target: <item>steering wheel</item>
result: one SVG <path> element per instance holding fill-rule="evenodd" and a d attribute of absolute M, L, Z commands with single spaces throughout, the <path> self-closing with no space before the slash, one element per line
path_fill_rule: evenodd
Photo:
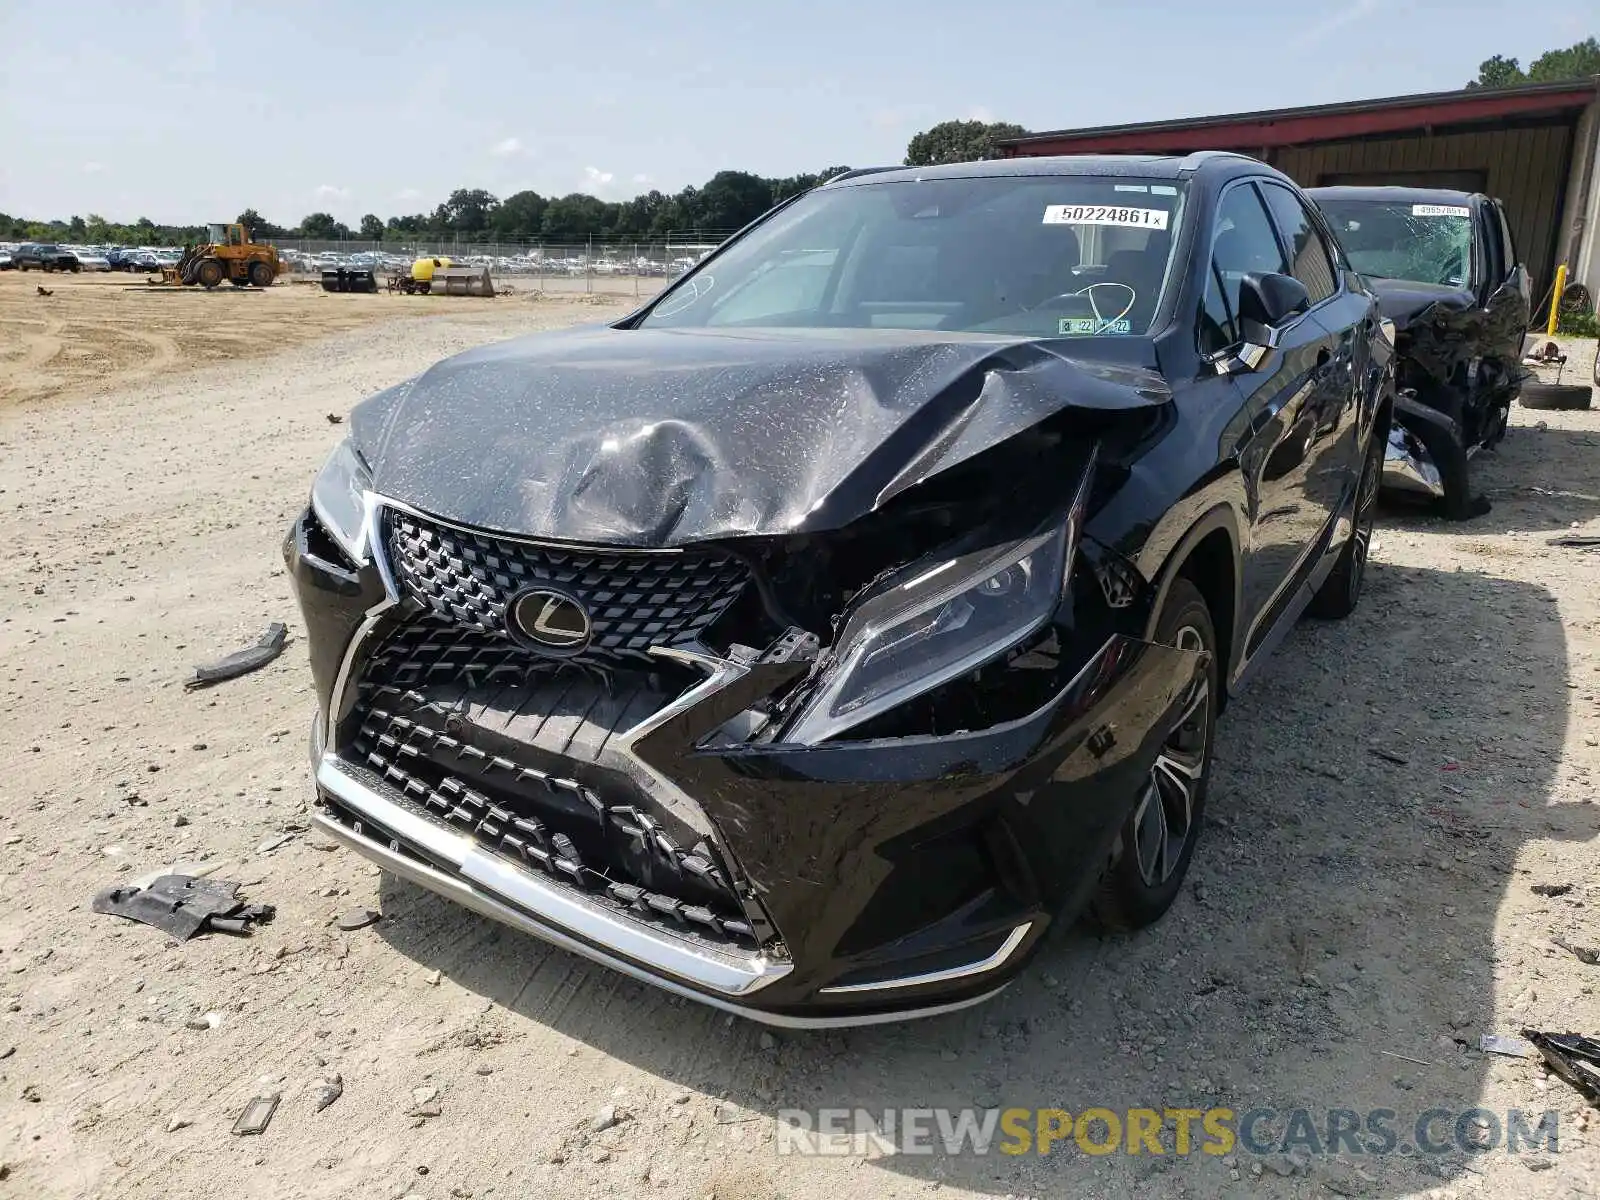
<path fill-rule="evenodd" d="M 1028 313 L 1064 301 L 1086 300 L 1096 323 L 1095 333 L 1103 332 L 1115 322 L 1127 316 L 1137 302 L 1137 291 L 1130 285 L 1115 281 L 1101 281 L 1092 283 L 1077 291 L 1057 294 L 1025 309 Z M 1109 316 L 1102 312 L 1095 294 L 1098 289 L 1115 288 L 1126 293 L 1126 302 L 1120 310 Z"/>

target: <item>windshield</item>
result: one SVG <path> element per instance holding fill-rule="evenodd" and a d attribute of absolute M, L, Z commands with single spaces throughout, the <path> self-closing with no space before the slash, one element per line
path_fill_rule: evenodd
<path fill-rule="evenodd" d="M 750 327 L 915 329 L 1050 337 L 1146 334 L 1170 272 L 1171 251 L 1181 218 L 1186 185 L 1175 182 L 1104 177 L 1034 176 L 871 183 L 814 191 L 772 217 L 667 293 L 641 322 L 644 327 Z"/>
<path fill-rule="evenodd" d="M 1318 200 L 1319 205 L 1330 220 L 1354 268 L 1364 275 L 1464 288 L 1470 284 L 1472 255 L 1471 210 L 1465 205 L 1354 200 Z"/>

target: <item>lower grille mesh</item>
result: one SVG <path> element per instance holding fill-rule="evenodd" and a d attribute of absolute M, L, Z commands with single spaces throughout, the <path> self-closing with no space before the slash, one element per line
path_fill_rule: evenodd
<path fill-rule="evenodd" d="M 609 739 L 660 707 L 675 692 L 659 677 L 633 672 L 605 672 L 543 660 L 507 640 L 424 617 L 394 631 L 369 660 L 361 678 L 344 754 L 380 777 L 416 809 L 543 875 L 624 908 L 639 919 L 726 947 L 756 948 L 760 941 L 718 856 L 706 842 L 674 833 L 630 782 L 597 764 Z"/>

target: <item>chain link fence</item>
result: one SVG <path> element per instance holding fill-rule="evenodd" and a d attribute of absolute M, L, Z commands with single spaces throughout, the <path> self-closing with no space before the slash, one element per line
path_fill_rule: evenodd
<path fill-rule="evenodd" d="M 419 237 L 394 241 L 330 240 L 283 238 L 270 239 L 295 272 L 313 275 L 328 267 L 366 267 L 379 276 L 408 272 L 414 259 L 421 257 L 447 257 L 457 266 L 488 266 L 494 277 L 534 291 L 554 293 L 608 293 L 648 297 L 684 272 L 719 243 L 710 240 L 646 242 L 460 242 L 450 238 Z"/>

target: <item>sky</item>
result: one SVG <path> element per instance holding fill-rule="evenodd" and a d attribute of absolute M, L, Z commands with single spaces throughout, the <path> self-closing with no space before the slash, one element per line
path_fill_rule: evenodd
<path fill-rule="evenodd" d="M 579 191 L 619 200 L 654 187 L 671 193 L 727 168 L 772 175 L 901 161 L 910 135 L 945 118 L 1004 119 L 1037 131 L 1302 105 L 1461 87 L 1495 53 L 1531 59 L 1600 31 L 1593 0 L 1555 0 L 1537 10 L 1503 0 L 1330 0 L 1318 5 L 1049 0 L 611 0 L 596 5 L 540 0 L 365 0 L 139 0 L 0 0 L 0 212 L 36 220 L 96 213 L 110 220 L 188 223 L 230 219 L 248 206 L 284 226 L 321 209 L 354 226 L 361 216 L 431 211 L 455 187 L 483 187 L 502 197 L 527 187 L 551 196 Z"/>

